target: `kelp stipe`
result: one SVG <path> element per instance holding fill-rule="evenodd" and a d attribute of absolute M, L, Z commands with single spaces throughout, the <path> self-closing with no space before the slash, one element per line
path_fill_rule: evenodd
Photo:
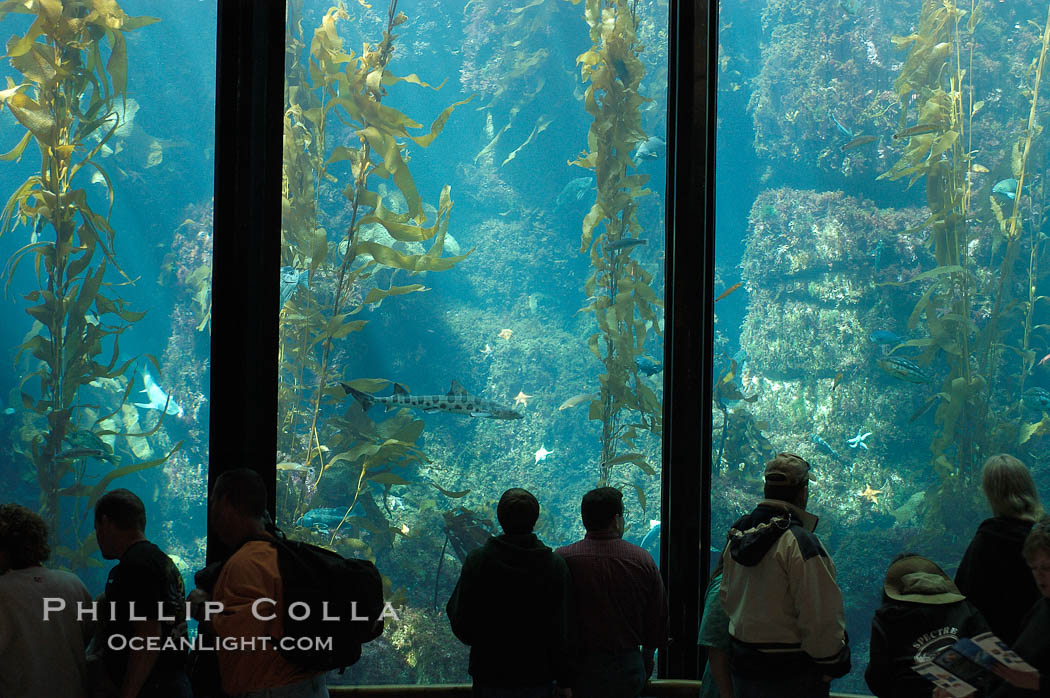
<path fill-rule="evenodd" d="M 589 418 L 602 423 L 599 486 L 610 485 L 614 466 L 631 462 L 650 476 L 656 473 L 635 442 L 644 431 L 659 434 L 662 428 L 662 407 L 656 394 L 639 378 L 636 360 L 645 353 L 645 341 L 650 330 L 659 336 L 662 302 L 651 286 L 653 276 L 630 256 L 642 231 L 636 217 L 637 200 L 650 192 L 644 188 L 648 175 L 633 174 L 632 151 L 648 138 L 642 127 L 640 107 L 650 100 L 637 92 L 644 73 L 635 39 L 635 3 L 624 0 L 585 0 L 585 14 L 593 47 L 577 58 L 583 82 L 589 82 L 584 98 L 585 109 L 594 117 L 588 135 L 588 150 L 571 164 L 595 171 L 597 196 L 582 225 L 581 252 L 590 254 L 592 272 L 585 285 L 585 294 L 595 300 L 586 309 L 593 314 L 599 330 L 588 338 L 589 349 L 604 365 L 605 373 L 599 377 L 600 396 L 590 404 Z"/>
<path fill-rule="evenodd" d="M 114 269 L 127 279 L 114 252 L 115 233 L 108 220 L 115 196 L 108 173 L 95 159 L 125 119 L 128 63 L 125 33 L 159 21 L 150 17 L 130 17 L 115 3 L 43 0 L 34 3 L 0 2 L 0 21 L 11 12 L 35 16 L 26 35 L 13 37 L 7 44 L 6 59 L 21 76 L 19 85 L 10 80 L 0 97 L 26 131 L 15 147 L 0 159 L 19 160 L 33 141 L 41 154 L 40 172 L 28 178 L 9 196 L 0 221 L 0 236 L 20 227 L 33 235 L 7 262 L 5 290 L 9 289 L 18 264 L 28 259 L 34 265 L 40 289 L 25 295 L 34 324 L 16 353 L 33 357 L 39 364 L 21 380 L 23 407 L 32 414 L 22 432 L 41 492 L 41 512 L 56 541 L 69 530 L 73 543 L 55 546 L 56 555 L 73 567 L 100 564 L 89 556 L 96 550 L 93 534 L 80 538 L 80 525 L 106 487 L 118 477 L 162 464 L 181 443 L 162 458 L 121 466 L 105 436 L 144 437 L 121 432 L 114 417 L 120 414 L 135 379 L 126 375 L 136 359 L 119 363 L 119 336 L 145 314 L 128 309 L 125 301 L 103 287 L 117 285 L 105 280 L 107 269 Z M 83 401 L 82 388 L 93 382 L 121 379 L 127 385 L 115 409 Z M 109 206 L 104 216 L 93 209 L 84 186 L 93 173 L 101 176 Z M 106 462 L 115 466 L 92 484 L 86 479 L 88 462 Z M 73 497 L 73 516 L 68 530 L 58 516 L 61 496 Z M 39 397 L 33 397 L 29 383 L 39 378 Z"/>
<path fill-rule="evenodd" d="M 289 56 L 285 121 L 282 247 L 282 266 L 309 273 L 309 291 L 296 292 L 281 311 L 279 414 L 279 447 L 287 480 L 285 509 L 300 517 L 322 478 L 337 472 L 345 479 L 350 495 L 344 521 L 373 532 L 372 545 L 389 546 L 394 538 L 386 518 L 366 491 L 369 480 L 387 487 L 407 482 L 393 471 L 427 459 L 416 444 L 425 424 L 406 409 L 377 425 L 357 403 L 351 403 L 341 417 L 324 418 L 322 408 L 347 399 L 337 380 L 364 392 L 379 391 L 391 382 L 384 379 L 350 379 L 339 361 L 337 341 L 363 329 L 368 321 L 352 318 L 367 306 L 395 296 L 424 290 L 423 284 L 379 285 L 378 271 L 447 271 L 470 254 L 442 257 L 452 203 L 448 185 L 443 188 L 433 220 L 429 220 L 404 155 L 404 138 L 426 148 L 440 133 L 453 110 L 470 99 L 449 106 L 435 119 L 428 133 L 416 136 L 407 132 L 423 126 L 382 101 L 387 87 L 402 81 L 431 88 L 415 75 L 399 77 L 388 70 L 397 26 L 408 20 L 393 1 L 388 8 L 386 29 L 379 44 L 367 44 L 361 56 L 343 47 L 337 23 L 350 17 L 342 3 L 329 9 L 311 38 L 306 66 L 299 59 L 306 46 L 301 20 L 289 21 Z M 350 180 L 342 190 L 350 211 L 350 221 L 341 242 L 330 242 L 326 231 L 318 225 L 318 188 L 337 181 L 334 168 L 348 168 Z M 391 181 L 408 209 L 399 213 L 382 193 L 368 188 L 374 177 Z M 334 117 L 351 129 L 356 142 L 330 147 L 328 121 Z M 394 243 L 421 243 L 432 241 L 428 250 L 417 255 L 396 250 Z M 364 499 L 365 517 L 349 517 L 359 499 Z M 292 3 L 290 17 L 301 16 L 301 3 Z M 329 543 L 334 543 L 337 527 L 333 527 Z"/>

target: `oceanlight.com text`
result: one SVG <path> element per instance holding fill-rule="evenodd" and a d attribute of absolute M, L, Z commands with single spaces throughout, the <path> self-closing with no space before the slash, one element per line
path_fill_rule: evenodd
<path fill-rule="evenodd" d="M 117 634 L 109 637 L 107 644 L 112 651 L 122 651 L 126 649 L 137 652 L 142 651 L 190 650 L 201 651 L 256 651 L 274 649 L 282 650 L 317 651 L 331 651 L 333 647 L 333 638 L 309 637 L 284 637 L 280 638 L 264 637 L 206 637 L 199 635 L 195 637 L 154 637 L 126 636 Z"/>

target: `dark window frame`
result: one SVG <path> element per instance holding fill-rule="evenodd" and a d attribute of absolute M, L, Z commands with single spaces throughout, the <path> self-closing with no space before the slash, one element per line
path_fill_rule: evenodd
<path fill-rule="evenodd" d="M 286 8 L 284 0 L 218 0 L 215 188 L 209 485 L 225 470 L 246 466 L 257 470 L 268 483 L 276 483 L 277 373 L 282 148 Z M 698 679 L 700 665 L 696 642 L 703 580 L 707 577 L 710 544 L 711 404 L 703 398 L 711 389 L 714 244 L 714 150 L 717 61 L 717 4 L 707 0 L 670 0 L 667 190 L 667 263 L 662 522 L 661 557 L 670 600 L 673 640 L 661 658 L 660 675 L 667 678 Z M 208 561 L 222 557 L 221 544 L 209 534 Z M 274 511 L 274 487 L 270 487 L 270 510 Z"/>

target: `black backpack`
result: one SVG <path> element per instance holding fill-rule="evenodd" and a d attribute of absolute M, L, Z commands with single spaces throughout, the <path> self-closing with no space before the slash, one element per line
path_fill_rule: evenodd
<path fill-rule="evenodd" d="M 385 628 L 382 613 L 384 606 L 382 578 L 374 564 L 367 560 L 343 557 L 336 553 L 312 544 L 288 539 L 278 529 L 275 539 L 260 537 L 255 539 L 268 541 L 277 548 L 279 569 L 283 588 L 283 617 L 284 639 L 277 645 L 281 655 L 291 663 L 307 671 L 325 671 L 345 668 L 355 663 L 361 657 L 361 645 L 380 636 Z"/>

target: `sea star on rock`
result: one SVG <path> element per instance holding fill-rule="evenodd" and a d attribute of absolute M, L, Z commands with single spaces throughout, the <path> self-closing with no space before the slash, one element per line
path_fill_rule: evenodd
<path fill-rule="evenodd" d="M 852 438 L 847 440 L 851 448 L 857 448 L 858 446 L 868 451 L 868 447 L 865 442 L 868 437 L 872 435 L 872 432 L 861 433 L 861 430 L 858 430 L 857 435 Z"/>
<path fill-rule="evenodd" d="M 547 450 L 542 444 L 540 448 L 535 453 L 535 462 L 538 463 L 543 460 L 549 455 L 554 452 Z"/>
<path fill-rule="evenodd" d="M 520 405 L 527 407 L 527 399 L 531 398 L 534 396 L 523 393 L 525 392 L 521 391 L 514 397 L 514 402 L 515 406 Z"/>
<path fill-rule="evenodd" d="M 858 494 L 858 496 L 865 499 L 874 504 L 878 504 L 877 495 L 881 494 L 883 490 L 874 490 L 870 485 L 866 485 L 865 489 Z"/>
<path fill-rule="evenodd" d="M 504 328 L 497 334 L 500 338 L 505 340 L 509 340 L 513 333 L 512 329 Z"/>

